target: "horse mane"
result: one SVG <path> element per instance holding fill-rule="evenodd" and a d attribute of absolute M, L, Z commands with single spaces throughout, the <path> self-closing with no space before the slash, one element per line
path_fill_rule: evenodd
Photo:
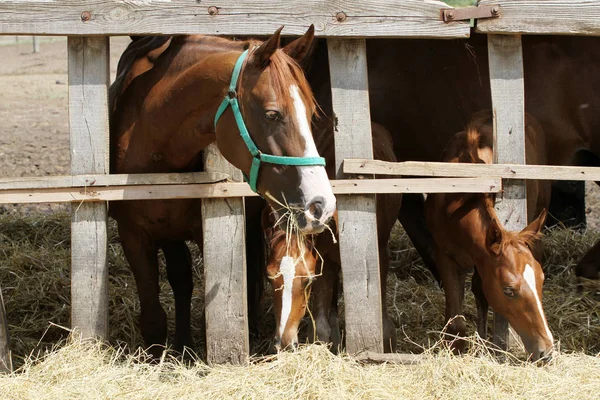
<path fill-rule="evenodd" d="M 294 59 L 288 55 L 280 48 L 271 55 L 268 69 L 272 78 L 273 88 L 278 97 L 286 108 L 293 108 L 292 100 L 289 91 L 290 85 L 296 85 L 299 91 L 304 99 L 307 110 L 313 115 L 317 109 L 317 103 L 311 88 L 300 65 Z M 247 46 L 251 46 L 254 42 L 248 42 Z M 241 81 L 244 76 L 240 76 Z M 243 75 L 243 69 L 241 74 Z"/>

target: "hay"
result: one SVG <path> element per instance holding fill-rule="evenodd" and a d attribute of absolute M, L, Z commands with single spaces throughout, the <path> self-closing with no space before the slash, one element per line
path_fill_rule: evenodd
<path fill-rule="evenodd" d="M 20 366 L 29 354 L 43 354 L 59 341 L 66 337 L 66 332 L 57 326 L 70 326 L 70 254 L 70 216 L 62 215 L 0 215 L 0 280 L 6 304 L 15 365 Z M 600 237 L 599 233 L 578 233 L 554 228 L 544 237 L 546 280 L 543 300 L 550 326 L 562 352 L 583 352 L 592 356 L 600 353 L 600 331 L 599 282 L 586 282 L 583 292 L 578 292 L 572 267 L 585 251 Z M 424 268 L 403 230 L 399 226 L 394 229 L 391 246 L 392 273 L 388 280 L 388 307 L 397 328 L 399 351 L 419 353 L 435 344 L 439 339 L 444 323 L 443 313 L 444 297 L 428 271 Z M 110 222 L 109 258 L 110 300 L 109 307 L 110 343 L 133 350 L 142 345 L 138 324 L 139 307 L 134 282 L 118 241 L 114 221 Z M 195 349 L 202 356 L 203 342 L 202 316 L 203 304 L 203 287 L 201 258 L 196 247 L 192 245 L 194 264 L 194 286 L 192 312 L 192 337 L 196 340 Z M 266 285 L 265 314 L 260 332 L 251 341 L 252 353 L 264 354 L 269 348 L 269 341 L 275 329 L 274 317 L 270 309 L 271 287 Z M 161 300 L 169 318 L 169 333 L 174 333 L 174 306 L 172 292 L 167 282 L 163 261 L 161 259 Z M 465 316 L 470 333 L 475 331 L 475 304 L 472 294 L 467 290 L 465 305 Z M 341 324 L 343 328 L 343 300 L 340 300 Z M 308 316 L 304 321 L 303 328 L 310 322 Z"/>
<path fill-rule="evenodd" d="M 595 398 L 600 388 L 600 358 L 582 355 L 560 355 L 547 366 L 500 364 L 489 357 L 471 354 L 457 358 L 442 350 L 433 356 L 434 349 L 430 349 L 420 364 L 412 366 L 386 364 L 378 365 L 363 365 L 347 355 L 335 356 L 322 345 L 303 346 L 295 353 L 285 352 L 267 359 L 255 357 L 249 366 L 222 366 L 210 367 L 200 362 L 187 367 L 170 358 L 158 365 L 151 365 L 140 361 L 140 357 L 96 343 L 71 342 L 57 350 L 38 359 L 28 360 L 18 373 L 0 377 L 0 397 L 4 399 L 98 399 L 113 398 L 138 399 L 158 398 L 163 399 L 222 399 L 227 398 L 336 399 L 345 398 L 368 399 L 405 398 L 409 399 L 454 398 L 502 399 L 523 398 Z"/>

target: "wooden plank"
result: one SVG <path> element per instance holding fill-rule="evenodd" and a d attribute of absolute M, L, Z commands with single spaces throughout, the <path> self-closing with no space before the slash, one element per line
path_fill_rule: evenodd
<path fill-rule="evenodd" d="M 427 359 L 421 354 L 411 354 L 389 353 L 385 353 L 365 352 L 356 355 L 355 358 L 359 361 L 363 363 L 387 363 L 403 365 L 418 365 Z"/>
<path fill-rule="evenodd" d="M 594 167 L 532 165 L 506 164 L 478 164 L 410 161 L 396 163 L 377 160 L 353 159 L 346 159 L 344 163 L 344 172 L 358 174 L 400 175 L 415 176 L 448 177 L 460 177 L 464 178 L 473 177 L 496 177 L 508 179 L 568 180 L 583 181 L 600 181 L 600 167 Z"/>
<path fill-rule="evenodd" d="M 230 198 L 228 199 L 206 199 L 202 200 L 203 248 L 203 255 L 205 275 L 205 301 L 207 357 L 209 363 L 220 364 L 226 363 L 239 364 L 247 364 L 249 357 L 249 341 L 247 295 L 244 198 Z M 235 180 L 242 181 L 242 174 L 222 157 L 214 143 L 204 151 L 205 169 L 230 174 Z"/>
<path fill-rule="evenodd" d="M 523 61 L 521 40 L 520 36 L 510 36 L 488 35 L 488 49 L 491 91 L 494 122 L 494 162 L 498 163 L 525 164 L 525 123 Z M 500 220 L 508 230 L 519 231 L 527 225 L 527 211 L 526 184 L 524 180 L 517 179 L 506 181 L 503 187 L 503 192 L 496 197 L 495 209 Z M 494 331 L 493 342 L 502 349 L 510 348 L 510 338 L 508 324 L 504 317 L 496 314 L 494 318 Z"/>
<path fill-rule="evenodd" d="M 477 20 L 477 31 L 484 33 L 507 34 L 540 34 L 589 35 L 600 36 L 600 2 L 595 0 L 480 0 L 479 5 L 501 4 L 500 18 Z"/>
<path fill-rule="evenodd" d="M 383 352 L 382 310 L 379 265 L 375 195 L 341 195 L 337 197 L 339 241 L 343 278 L 346 330 L 346 350 L 350 353 L 365 351 Z M 336 123 L 334 127 L 335 143 L 336 173 L 338 179 L 343 179 L 342 160 L 356 157 L 373 158 L 370 111 L 369 107 L 366 44 L 365 39 L 328 39 L 330 75 L 332 90 L 332 102 Z"/>
<path fill-rule="evenodd" d="M 51 1 L 25 0 L 0 1 L 0 34 L 62 35 L 197 34 L 230 35 L 270 35 L 282 25 L 286 25 L 285 34 L 302 35 L 310 24 L 314 24 L 316 36 L 368 37 L 469 37 L 469 22 L 446 24 L 440 20 L 440 9 L 448 5 L 434 0 L 367 0 L 359 2 L 348 0 L 331 1 L 307 0 L 300 2 L 293 0 L 218 0 L 203 2 L 197 0 L 141 1 L 55 0 Z M 344 19 L 340 13 L 346 14 Z"/>
<path fill-rule="evenodd" d="M 71 149 L 71 174 L 97 174 L 108 173 L 108 138 L 109 133 L 107 96 L 110 76 L 109 71 L 109 37 L 69 37 L 68 43 L 69 105 L 69 114 Z M 71 297 L 72 301 L 71 324 L 85 338 L 93 337 L 108 338 L 108 321 L 107 202 L 72 204 L 71 243 Z"/>
<path fill-rule="evenodd" d="M 12 372 L 12 360 L 10 346 L 10 339 L 7 320 L 6 316 L 6 312 L 1 287 L 0 290 L 0 373 L 8 373 Z"/>
<path fill-rule="evenodd" d="M 248 197 L 257 196 L 246 183 L 236 182 L 223 182 L 211 184 L 195 184 L 120 186 L 76 188 L 66 187 L 67 188 L 0 190 L 0 204 L 26 203 L 81 202 L 174 199 Z M 495 193 L 501 191 L 501 180 L 497 178 L 467 178 L 445 179 L 436 178 L 430 179 L 391 179 L 371 180 L 357 179 L 330 181 L 335 194 L 409 193 L 432 193 L 436 192 L 457 193 L 480 193 L 484 192 Z"/>
<path fill-rule="evenodd" d="M 49 188 L 65 188 L 115 186 L 158 185 L 163 185 L 167 184 L 172 185 L 211 183 L 224 181 L 228 179 L 229 175 L 220 173 L 204 172 L 195 172 L 191 173 L 167 173 L 145 174 L 130 174 L 100 175 L 96 174 L 82 175 L 27 177 L 0 178 L 0 190 L 28 189 Z"/>

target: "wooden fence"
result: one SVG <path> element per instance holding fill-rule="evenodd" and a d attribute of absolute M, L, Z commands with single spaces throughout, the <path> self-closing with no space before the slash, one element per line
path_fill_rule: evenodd
<path fill-rule="evenodd" d="M 207 172 L 193 174 L 109 175 L 107 90 L 109 83 L 109 35 L 158 34 L 268 35 L 284 24 L 284 35 L 302 34 L 312 22 L 318 36 L 328 37 L 333 107 L 339 123 L 335 139 L 337 180 L 331 182 L 338 198 L 339 222 L 347 228 L 340 232 L 346 319 L 346 342 L 349 353 L 362 351 L 383 352 L 383 343 L 375 209 L 375 193 L 404 192 L 499 192 L 501 178 L 507 178 L 497 201 L 498 214 L 509 229 L 521 229 L 526 220 L 525 179 L 548 179 L 548 168 L 554 168 L 552 179 L 597 179 L 600 170 L 553 167 L 518 167 L 525 162 L 524 95 L 521 33 L 600 35 L 600 2 L 587 0 L 481 0 L 480 5 L 498 5 L 494 19 L 478 20 L 476 31 L 490 35 L 488 41 L 497 162 L 511 164 L 503 166 L 460 166 L 461 171 L 451 170 L 448 165 L 436 169 L 436 164 L 392 166 L 374 163 L 372 154 L 365 37 L 419 38 L 467 38 L 470 33 L 469 21 L 442 22 L 440 15 L 446 4 L 432 0 L 294 1 L 242 0 L 104 1 L 90 0 L 0 0 L 0 35 L 68 35 L 69 85 L 69 111 L 72 176 L 61 177 L 4 179 L 0 181 L 0 203 L 61 201 L 74 203 L 72 213 L 72 324 L 85 337 L 107 337 L 107 201 L 140 199 L 203 198 L 204 252 L 206 291 L 215 297 L 206 306 L 208 362 L 247 362 L 249 349 L 247 326 L 244 230 L 235 228 L 244 225 L 243 196 L 254 195 L 245 183 L 225 182 L 225 178 L 240 182 L 240 175 L 213 148 L 206 153 Z M 380 173 L 384 167 L 406 174 L 459 177 L 452 179 L 371 180 L 350 178 L 350 174 Z M 507 343 L 507 322 L 497 318 L 494 341 Z M 224 247 L 234 251 L 219 252 Z M 218 287 L 229 287 L 227 293 Z"/>

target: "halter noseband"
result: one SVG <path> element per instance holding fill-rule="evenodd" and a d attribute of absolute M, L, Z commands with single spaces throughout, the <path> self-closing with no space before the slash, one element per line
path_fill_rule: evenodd
<path fill-rule="evenodd" d="M 217 111 L 214 122 L 215 129 L 220 118 L 229 105 L 231 106 L 240 134 L 253 158 L 249 177 L 244 174 L 244 178 L 249 184 L 253 191 L 257 193 L 257 181 L 261 163 L 266 163 L 278 165 L 297 166 L 326 166 L 324 157 L 301 157 L 279 156 L 262 153 L 257 147 L 250 136 L 243 119 L 239 106 L 236 89 L 239 77 L 243 63 L 248 54 L 248 50 L 245 50 L 240 56 L 236 62 L 227 94 Z"/>

